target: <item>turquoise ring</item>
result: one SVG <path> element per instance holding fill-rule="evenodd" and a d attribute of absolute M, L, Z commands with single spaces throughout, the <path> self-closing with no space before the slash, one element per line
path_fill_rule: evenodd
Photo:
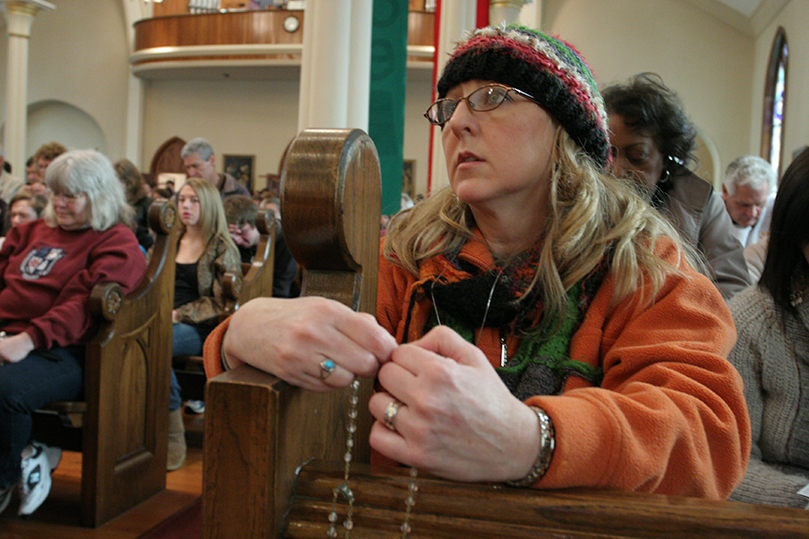
<path fill-rule="evenodd" d="M 320 372 L 320 379 L 324 380 L 335 371 L 336 365 L 331 359 L 326 359 L 320 362 L 321 371 Z"/>

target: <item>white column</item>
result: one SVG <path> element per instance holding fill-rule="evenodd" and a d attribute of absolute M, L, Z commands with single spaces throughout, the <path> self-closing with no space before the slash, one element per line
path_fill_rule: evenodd
<path fill-rule="evenodd" d="M 305 9 L 298 130 L 310 127 L 329 127 L 333 128 L 360 127 L 367 130 L 367 115 L 370 75 L 371 22 L 372 0 L 308 0 Z M 349 110 L 351 110 L 351 122 L 363 122 L 365 125 L 351 125 L 349 121 Z M 352 14 L 358 18 L 352 24 Z"/>
<path fill-rule="evenodd" d="M 373 0 L 353 0 L 351 18 L 350 59 L 348 79 L 347 127 L 363 129 L 367 134 L 369 121 L 371 54 L 373 15 Z"/>
<path fill-rule="evenodd" d="M 519 19 L 519 24 L 534 29 L 542 29 L 543 9 L 544 0 L 529 0 L 527 4 L 521 9 Z"/>
<path fill-rule="evenodd" d="M 476 17 L 476 2 L 472 0 L 444 0 L 441 5 L 439 36 L 436 43 L 438 70 L 439 77 L 446 62 L 454 48 L 455 43 L 460 40 L 465 31 L 474 29 Z M 446 168 L 446 164 L 441 141 L 441 129 L 435 126 L 432 130 L 432 136 L 431 191 L 435 191 L 449 184 Z"/>
<path fill-rule="evenodd" d="M 143 108 L 145 96 L 143 80 L 133 75 L 130 70 L 128 77 L 127 110 L 126 123 L 125 157 L 138 166 L 140 170 L 147 170 L 149 163 L 142 163 Z"/>
<path fill-rule="evenodd" d="M 145 97 L 145 93 L 148 83 L 142 79 L 133 75 L 130 66 L 128 79 L 127 107 L 124 156 L 136 165 L 141 170 L 147 170 L 149 162 L 144 162 L 142 154 L 143 128 L 143 113 Z M 134 50 L 135 37 L 134 22 L 153 17 L 153 2 L 147 2 L 140 0 L 123 1 L 125 17 L 127 45 L 131 55 Z"/>
<path fill-rule="evenodd" d="M 528 3 L 529 0 L 490 0 L 489 9 L 489 23 L 493 26 L 498 26 L 504 22 L 508 25 L 518 24 L 519 20 L 520 12 L 524 4 Z"/>
<path fill-rule="evenodd" d="M 6 73 L 6 119 L 4 137 L 5 157 L 15 168 L 17 176 L 24 170 L 27 117 L 28 48 L 31 27 L 36 13 L 41 9 L 55 9 L 54 5 L 41 0 L 0 0 L 0 7 L 4 12 L 7 24 L 8 50 Z"/>

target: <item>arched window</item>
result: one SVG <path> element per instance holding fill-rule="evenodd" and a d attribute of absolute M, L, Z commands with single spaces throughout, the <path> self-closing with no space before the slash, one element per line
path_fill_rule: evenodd
<path fill-rule="evenodd" d="M 783 27 L 779 27 L 774 38 L 768 65 L 765 83 L 761 146 L 761 155 L 770 162 L 780 178 L 780 168 L 782 159 L 784 118 L 788 64 L 788 45 L 785 31 Z"/>

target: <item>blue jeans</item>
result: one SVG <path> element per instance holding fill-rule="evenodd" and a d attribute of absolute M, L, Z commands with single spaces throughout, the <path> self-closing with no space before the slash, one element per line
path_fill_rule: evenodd
<path fill-rule="evenodd" d="M 83 384 L 83 371 L 84 347 L 76 345 L 48 350 L 34 350 L 24 359 L 16 363 L 11 363 L 0 366 L 0 490 L 18 481 L 21 474 L 21 452 L 30 442 L 33 411 L 51 402 L 62 400 L 75 400 L 81 396 Z"/>
<path fill-rule="evenodd" d="M 191 355 L 201 355 L 204 341 L 208 334 L 212 331 L 212 327 L 206 326 L 200 326 L 184 323 L 173 323 L 173 341 L 172 356 Z M 171 375 L 169 412 L 179 409 L 182 405 L 181 390 L 174 371 L 172 368 Z"/>

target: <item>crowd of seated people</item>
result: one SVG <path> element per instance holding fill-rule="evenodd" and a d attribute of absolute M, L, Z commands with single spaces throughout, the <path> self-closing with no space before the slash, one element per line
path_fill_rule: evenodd
<path fill-rule="evenodd" d="M 730 499 L 751 503 L 766 504 L 809 509 L 809 370 L 809 229 L 805 223 L 809 210 L 809 150 L 804 150 L 787 169 L 779 186 L 772 211 L 769 240 L 764 266 L 758 283 L 735 296 L 729 303 L 739 337 L 729 357 L 741 374 L 752 426 L 752 453 L 745 478 Z"/>
<path fill-rule="evenodd" d="M 273 297 L 250 301 L 225 322 L 221 281 L 225 271 L 241 276 L 241 263 L 252 261 L 257 243 L 256 210 L 280 202 L 267 194 L 254 201 L 244 185 L 217 170 L 213 147 L 201 137 L 191 140 L 180 153 L 189 179 L 165 197 L 176 201 L 179 221 L 173 317 L 173 356 L 201 354 L 216 373 L 246 362 L 309 390 L 326 391 L 346 387 L 358 376 L 377 377 L 378 389 L 368 405 L 376 421 L 370 439 L 375 463 L 412 465 L 444 478 L 468 481 L 499 481 L 530 488 L 589 487 L 655 492 L 807 508 L 809 436 L 809 409 L 801 396 L 809 392 L 809 313 L 803 313 L 809 280 L 809 241 L 801 222 L 809 207 L 809 150 L 788 168 L 772 206 L 769 242 L 760 282 L 754 285 L 734 229 L 733 189 L 723 197 L 689 169 L 696 134 L 675 94 L 656 76 L 646 73 L 605 89 L 603 104 L 584 61 L 566 43 L 527 29 L 489 27 L 460 42 L 438 81 L 438 99 L 425 115 L 441 129 L 450 185 L 418 205 L 404 204 L 382 242 L 376 320 L 321 298 L 296 298 L 296 266 L 279 227 L 276 235 Z M 82 345 L 94 329 L 86 307 L 92 285 L 105 279 L 120 282 L 126 292 L 138 285 L 152 243 L 146 219 L 153 198 L 136 166 L 124 158 L 113 163 L 96 151 L 72 151 L 50 142 L 35 153 L 27 180 L 9 199 L 9 230 L 0 248 L 0 485 L 0 513 L 19 490 L 20 514 L 31 514 L 48 495 L 50 471 L 59 463 L 60 451 L 30 439 L 30 412 L 48 402 L 77 398 L 82 388 Z M 181 391 L 173 370 L 170 387 L 168 471 L 181 467 L 186 457 Z M 759 193 L 763 185 L 736 183 Z"/>

